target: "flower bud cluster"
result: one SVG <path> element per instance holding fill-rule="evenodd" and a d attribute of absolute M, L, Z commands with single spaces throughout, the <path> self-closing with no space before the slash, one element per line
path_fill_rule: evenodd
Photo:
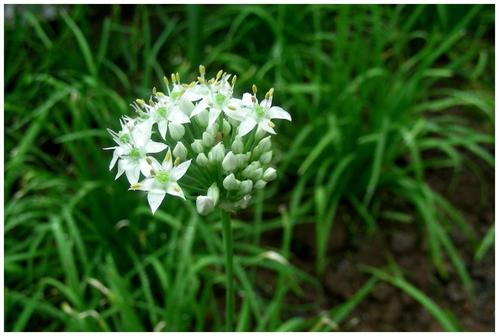
<path fill-rule="evenodd" d="M 276 134 L 273 119 L 285 119 L 291 121 L 290 114 L 278 106 L 272 106 L 273 89 L 269 90 L 262 101 L 258 102 L 256 85 L 250 93 L 244 93 L 241 99 L 233 97 L 236 77 L 219 70 L 215 78 L 206 79 L 204 66 L 200 66 L 200 75 L 195 82 L 188 84 L 181 83 L 178 73 L 171 76 L 171 82 L 165 77 L 166 94 L 153 89 L 149 102 L 139 99 L 132 105 L 137 114 L 136 118 L 124 117 L 120 120 L 121 130 L 117 132 L 108 129 L 117 145 L 106 149 L 114 150 L 110 166 L 111 170 L 117 163 L 118 171 L 116 178 L 125 174 L 130 184 L 130 190 L 146 191 L 149 204 L 154 214 L 166 195 L 195 199 L 197 210 L 201 215 L 207 215 L 219 206 L 231 211 L 246 207 L 254 189 L 262 189 L 277 176 L 276 170 L 270 166 L 273 157 L 271 136 Z"/>

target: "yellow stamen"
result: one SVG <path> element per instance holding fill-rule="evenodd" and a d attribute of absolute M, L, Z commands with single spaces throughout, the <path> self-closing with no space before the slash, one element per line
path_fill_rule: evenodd
<path fill-rule="evenodd" d="M 130 189 L 135 190 L 139 189 L 141 186 L 141 184 L 139 183 L 135 183 L 130 185 Z"/>
<path fill-rule="evenodd" d="M 171 153 L 168 151 L 165 156 L 164 161 L 168 161 L 167 162 L 171 161 Z"/>

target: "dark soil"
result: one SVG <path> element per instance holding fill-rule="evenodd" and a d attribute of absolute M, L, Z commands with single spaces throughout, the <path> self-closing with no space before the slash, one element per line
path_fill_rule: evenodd
<path fill-rule="evenodd" d="M 402 202 L 391 200 L 392 209 L 414 215 L 414 222 L 404 223 L 386 220 L 378 221 L 378 229 L 373 235 L 359 234 L 361 220 L 352 216 L 355 212 L 346 205 L 340 206 L 331 234 L 328 254 L 329 263 L 321 284 L 324 291 L 310 288 L 305 297 L 289 297 L 290 315 L 300 315 L 299 311 L 292 311 L 293 303 L 312 303 L 326 311 L 348 299 L 365 284 L 370 275 L 359 270 L 359 265 L 386 266 L 391 258 L 401 267 L 407 280 L 427 295 L 441 307 L 452 312 L 464 331 L 494 331 L 495 278 L 494 248 L 490 249 L 480 263 L 473 260 L 475 249 L 467 238 L 458 230 L 451 231 L 450 235 L 473 280 L 475 292 L 474 300 L 468 296 L 452 264 L 447 260 L 448 275 L 445 279 L 438 273 L 430 260 L 422 224 L 412 208 Z M 441 326 L 423 306 L 399 289 L 380 281 L 373 290 L 355 309 L 341 325 L 340 330 L 347 331 L 442 331 Z M 482 185 L 475 173 L 464 168 L 455 175 L 451 170 L 441 169 L 427 173 L 426 180 L 433 189 L 447 198 L 473 228 L 480 240 L 494 222 L 494 169 L 481 165 Z M 292 263 L 311 274 L 315 274 L 315 236 L 309 225 L 302 225 L 295 228 L 292 243 Z M 279 247 L 282 236 L 280 230 L 265 234 L 262 245 Z M 261 277 L 271 288 L 273 282 L 272 275 L 263 273 Z M 316 316 L 321 311 L 314 311 L 310 316 Z"/>

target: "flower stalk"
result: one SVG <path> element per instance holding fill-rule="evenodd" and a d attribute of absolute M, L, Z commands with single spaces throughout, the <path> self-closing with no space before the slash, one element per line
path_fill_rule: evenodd
<path fill-rule="evenodd" d="M 225 262 L 226 274 L 226 304 L 225 308 L 226 312 L 226 331 L 233 331 L 234 311 L 234 300 L 233 257 L 233 248 L 232 229 L 231 225 L 230 214 L 221 208 L 220 212 L 222 220 L 222 224 L 224 245 Z"/>

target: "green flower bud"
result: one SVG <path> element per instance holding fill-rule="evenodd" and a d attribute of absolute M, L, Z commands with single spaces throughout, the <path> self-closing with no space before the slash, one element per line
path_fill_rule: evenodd
<path fill-rule="evenodd" d="M 204 147 L 209 147 L 213 146 L 213 145 L 215 141 L 214 135 L 209 133 L 210 132 L 205 131 L 202 135 L 202 143 Z"/>
<path fill-rule="evenodd" d="M 224 170 L 231 172 L 235 170 L 238 166 L 239 165 L 239 161 L 232 151 L 229 151 L 225 156 L 222 162 L 222 166 Z"/>
<path fill-rule="evenodd" d="M 200 153 L 196 158 L 196 162 L 199 166 L 204 167 L 208 165 L 209 161 L 207 157 L 204 153 Z"/>
<path fill-rule="evenodd" d="M 232 144 L 231 148 L 233 152 L 237 154 L 241 154 L 242 153 L 244 149 L 244 145 L 241 139 L 241 137 L 237 136 L 236 137 L 233 143 Z"/>
<path fill-rule="evenodd" d="M 268 168 L 267 168 L 263 174 L 262 179 L 267 182 L 269 182 L 273 180 L 277 177 L 276 171 L 274 168 L 270 167 Z"/>
<path fill-rule="evenodd" d="M 173 151 L 173 155 L 181 160 L 185 160 L 188 152 L 187 149 L 182 142 L 177 142 L 177 143 Z"/>
<path fill-rule="evenodd" d="M 222 129 L 224 137 L 225 136 L 229 136 L 231 131 L 231 126 L 229 122 L 227 120 L 223 119 L 223 129 Z"/>
<path fill-rule="evenodd" d="M 224 158 L 225 154 L 225 149 L 223 143 L 219 143 L 213 147 L 208 154 L 208 158 L 210 162 L 214 163 L 218 162 L 222 162 Z"/>
<path fill-rule="evenodd" d="M 241 182 L 235 178 L 234 174 L 232 173 L 226 177 L 225 178 L 223 181 L 223 185 L 226 190 L 238 190 Z"/>
<path fill-rule="evenodd" d="M 218 202 L 219 198 L 219 189 L 216 183 L 213 183 L 209 188 L 207 194 L 207 196 L 213 199 L 215 206 Z"/>
<path fill-rule="evenodd" d="M 185 133 L 185 129 L 183 125 L 179 124 L 170 123 L 169 126 L 169 131 L 172 138 L 172 139 L 176 140 L 176 141 L 181 139 L 184 135 Z"/>
<path fill-rule="evenodd" d="M 249 194 L 251 191 L 253 187 L 253 181 L 251 180 L 243 180 L 240 185 L 240 189 L 241 193 L 245 194 Z"/>
<path fill-rule="evenodd" d="M 198 213 L 202 215 L 206 215 L 213 211 L 215 205 L 213 199 L 207 196 L 198 196 L 196 199 L 196 206 Z"/>
<path fill-rule="evenodd" d="M 254 170 L 252 176 L 250 177 L 254 180 L 257 180 L 261 178 L 262 178 L 263 174 L 263 170 L 262 168 L 258 168 Z"/>
<path fill-rule="evenodd" d="M 272 158 L 272 151 L 267 151 L 269 152 L 265 152 L 260 158 L 260 162 L 265 165 L 270 163 Z"/>
<path fill-rule="evenodd" d="M 207 110 L 204 111 L 196 115 L 195 118 L 199 124 L 203 127 L 207 127 L 208 126 L 209 118 L 209 114 Z"/>
<path fill-rule="evenodd" d="M 195 153 L 202 153 L 204 150 L 202 141 L 198 139 L 196 139 L 191 145 L 192 148 Z"/>
<path fill-rule="evenodd" d="M 262 189 L 266 186 L 267 182 L 262 180 L 257 180 L 259 181 L 256 181 L 254 185 L 255 189 Z"/>

